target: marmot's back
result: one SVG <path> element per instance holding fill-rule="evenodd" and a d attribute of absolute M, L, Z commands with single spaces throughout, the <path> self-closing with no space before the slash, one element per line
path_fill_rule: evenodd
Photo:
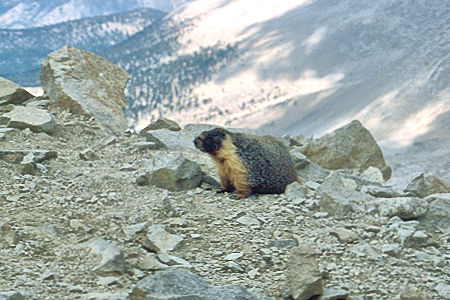
<path fill-rule="evenodd" d="M 285 189 L 286 185 L 298 180 L 295 166 L 287 149 L 280 141 L 273 137 L 269 136 L 258 136 L 236 133 L 231 133 L 230 135 L 236 148 L 236 153 L 241 159 L 247 170 L 248 176 L 248 183 L 253 193 L 283 193 Z"/>
<path fill-rule="evenodd" d="M 287 185 L 295 181 L 300 181 L 296 173 L 295 166 L 286 147 L 280 141 L 273 137 L 265 136 L 264 137 L 238 133 L 233 133 L 227 130 L 220 128 L 216 128 L 209 131 L 206 131 L 193 140 L 195 145 L 200 151 L 208 153 L 216 164 L 221 182 L 222 191 L 233 192 L 231 191 L 236 190 L 238 196 L 244 198 L 253 193 L 282 193 Z"/>

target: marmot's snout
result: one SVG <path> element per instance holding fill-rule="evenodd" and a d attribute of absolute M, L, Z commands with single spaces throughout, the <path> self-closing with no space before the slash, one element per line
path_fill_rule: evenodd
<path fill-rule="evenodd" d="M 202 140 L 198 137 L 196 138 L 195 138 L 193 142 L 194 142 L 195 147 L 201 151 L 205 151 L 204 147 L 203 146 Z"/>

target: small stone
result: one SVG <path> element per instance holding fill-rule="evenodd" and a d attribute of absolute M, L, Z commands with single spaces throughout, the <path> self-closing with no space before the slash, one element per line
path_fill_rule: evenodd
<path fill-rule="evenodd" d="M 448 298 L 450 294 L 450 285 L 441 282 L 439 283 L 438 283 L 434 289 L 443 299 L 448 299 Z"/>
<path fill-rule="evenodd" d="M 11 128 L 24 129 L 28 128 L 34 132 L 45 132 L 49 134 L 53 133 L 55 129 L 55 123 L 52 115 L 48 111 L 36 108 L 19 106 L 16 106 L 10 113 L 3 114 L 2 118 L 7 120 L 7 127 Z"/>
<path fill-rule="evenodd" d="M 187 261 L 181 258 L 165 253 L 161 253 L 159 254 L 158 255 L 158 259 L 163 263 L 169 266 L 180 266 L 186 268 L 190 268 L 192 267 L 190 263 Z"/>
<path fill-rule="evenodd" d="M 318 299 L 319 300 L 343 300 L 347 299 L 349 295 L 348 291 L 347 291 L 340 289 L 328 288 L 324 288 L 323 293 Z"/>
<path fill-rule="evenodd" d="M 242 252 L 236 252 L 238 253 L 233 253 L 229 254 L 224 257 L 224 260 L 229 261 L 236 260 L 240 258 L 244 255 Z"/>
<path fill-rule="evenodd" d="M 284 195 L 291 202 L 300 198 L 304 200 L 306 196 L 305 193 L 303 186 L 299 183 L 297 182 L 293 182 L 286 187 Z"/>
<path fill-rule="evenodd" d="M 126 265 L 123 253 L 120 247 L 113 243 L 108 241 L 101 238 L 93 238 L 84 244 L 90 248 L 92 253 L 101 257 L 101 259 L 99 263 L 93 270 L 96 274 L 101 276 L 122 275 L 126 269 Z"/>
<path fill-rule="evenodd" d="M 323 293 L 322 280 L 319 267 L 316 261 L 314 252 L 311 246 L 304 243 L 299 243 L 302 245 L 293 249 L 289 258 L 286 277 L 287 277 L 286 293 L 282 296 L 286 298 L 291 297 L 295 300 L 308 299 L 314 296 L 320 295 Z"/>
<path fill-rule="evenodd" d="M 85 295 L 83 299 L 90 300 L 127 300 L 128 298 L 128 293 L 110 293 L 106 292 L 104 293 L 100 293 L 92 292 L 94 293 L 89 293 Z"/>
<path fill-rule="evenodd" d="M 148 167 L 147 178 L 147 183 L 152 185 L 172 191 L 180 191 L 192 189 L 200 186 L 203 177 L 200 165 L 197 163 L 185 158 L 180 154 L 175 154 L 160 152 L 155 154 L 150 166 Z"/>
<path fill-rule="evenodd" d="M 400 300 L 425 300 L 427 299 L 424 294 L 415 287 L 413 286 L 407 286 L 401 291 L 400 296 Z"/>
<path fill-rule="evenodd" d="M 365 170 L 361 175 L 362 176 L 367 178 L 371 180 L 379 183 L 382 184 L 384 183 L 384 180 L 382 172 L 378 168 L 370 166 L 370 167 Z"/>
<path fill-rule="evenodd" d="M 236 273 L 244 273 L 245 271 L 245 269 L 239 264 L 233 261 L 229 261 L 227 262 L 226 262 L 223 268 L 225 270 L 227 270 Z"/>
<path fill-rule="evenodd" d="M 257 219 L 247 216 L 241 216 L 243 217 L 239 217 L 236 221 L 241 224 L 249 226 L 257 226 L 257 227 L 261 225 L 260 221 Z"/>
<path fill-rule="evenodd" d="M 136 234 L 144 232 L 146 227 L 147 227 L 147 222 L 142 222 L 144 223 L 135 224 L 126 226 L 122 228 L 122 231 L 128 236 L 136 235 Z"/>
<path fill-rule="evenodd" d="M 285 239 L 283 240 L 276 240 L 269 243 L 268 247 L 274 247 L 282 249 L 291 249 L 298 246 L 299 244 L 297 240 L 298 239 Z"/>
<path fill-rule="evenodd" d="M 69 226 L 75 230 L 77 231 L 80 230 L 86 232 L 91 232 L 92 230 L 92 228 L 88 226 L 85 225 L 81 220 L 77 219 L 71 219 L 69 222 Z"/>
<path fill-rule="evenodd" d="M 393 257 L 400 257 L 401 250 L 399 246 L 397 245 L 389 244 L 385 244 L 381 247 L 381 251 L 386 254 Z"/>
<path fill-rule="evenodd" d="M 79 153 L 79 157 L 83 160 L 88 161 L 90 161 L 98 159 L 98 157 L 94 150 L 90 148 L 87 148 Z"/>
<path fill-rule="evenodd" d="M 259 269 L 257 268 L 255 269 L 254 269 L 248 272 L 247 274 L 250 279 L 254 279 L 257 275 L 259 273 Z"/>
<path fill-rule="evenodd" d="M 144 134 L 148 131 L 162 129 L 167 129 L 171 131 L 180 131 L 181 127 L 174 121 L 165 118 L 161 118 L 156 121 L 148 125 L 143 129 L 141 130 L 140 134 Z"/>
<path fill-rule="evenodd" d="M 381 215 L 389 217 L 397 216 L 404 220 L 409 220 L 416 219 L 423 216 L 427 211 L 430 205 L 423 199 L 412 197 L 397 197 L 395 198 L 377 198 L 376 203 L 377 207 Z"/>
<path fill-rule="evenodd" d="M 18 244 L 19 243 L 21 238 L 19 234 L 7 223 L 4 223 L 0 225 L 0 241 L 2 240 L 6 242 L 6 244 L 10 246 L 14 246 Z"/>
<path fill-rule="evenodd" d="M 164 225 L 153 225 L 148 229 L 148 233 L 143 240 L 143 246 L 148 249 L 157 253 L 171 251 L 175 250 L 180 244 L 184 239 L 180 236 L 170 233 L 166 230 Z"/>
<path fill-rule="evenodd" d="M 423 198 L 430 195 L 438 193 L 450 193 L 450 184 L 432 175 L 426 176 L 422 172 L 410 182 L 404 191 L 418 197 Z"/>
<path fill-rule="evenodd" d="M 128 164 L 128 163 L 123 165 L 118 169 L 121 171 L 135 171 L 139 168 L 134 164 Z"/>
<path fill-rule="evenodd" d="M 355 241 L 359 239 L 359 237 L 357 234 L 350 230 L 348 230 L 344 228 L 335 228 L 330 231 L 329 234 L 338 238 L 339 241 L 343 243 L 352 243 Z"/>
<path fill-rule="evenodd" d="M 6 292 L 0 292 L 0 300 L 25 300 L 25 298 L 20 292 L 14 291 L 8 291 Z"/>
<path fill-rule="evenodd" d="M 154 254 L 149 253 L 147 254 L 146 254 L 144 258 L 140 261 L 138 265 L 139 269 L 144 270 L 153 270 L 151 271 L 162 270 L 168 268 L 169 266 L 160 262 L 156 257 Z"/>

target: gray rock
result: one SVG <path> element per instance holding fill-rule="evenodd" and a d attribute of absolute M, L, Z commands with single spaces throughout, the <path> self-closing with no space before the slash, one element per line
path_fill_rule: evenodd
<path fill-rule="evenodd" d="M 186 268 L 190 268 L 192 267 L 190 263 L 187 261 L 181 258 L 165 253 L 159 253 L 158 255 L 158 259 L 163 263 L 169 266 L 176 266 Z"/>
<path fill-rule="evenodd" d="M 363 186 L 361 190 L 375 197 L 384 198 L 390 198 L 400 196 L 397 192 L 395 192 L 391 187 L 383 186 L 369 185 L 367 186 Z"/>
<path fill-rule="evenodd" d="M 101 238 L 94 238 L 86 242 L 86 246 L 91 249 L 91 253 L 97 256 L 101 257 L 99 264 L 92 270 L 98 275 L 103 276 L 107 276 L 122 275 L 126 270 L 126 264 L 123 253 L 120 247 L 114 243 L 108 241 Z"/>
<path fill-rule="evenodd" d="M 286 187 L 284 195 L 290 202 L 300 199 L 305 199 L 306 197 L 305 193 L 304 188 L 301 184 L 297 182 L 293 182 Z"/>
<path fill-rule="evenodd" d="M 423 300 L 427 299 L 423 293 L 418 289 L 416 287 L 412 286 L 408 285 L 410 286 L 407 286 L 401 291 L 400 296 L 400 300 Z"/>
<path fill-rule="evenodd" d="M 261 224 L 261 222 L 257 219 L 247 216 L 242 216 L 235 220 L 239 223 L 243 225 L 252 226 L 254 226 L 259 227 Z"/>
<path fill-rule="evenodd" d="M 271 241 L 268 245 L 268 247 L 273 247 L 285 249 L 291 249 L 298 246 L 299 244 L 297 240 L 298 239 L 280 239 L 282 240 L 277 240 Z"/>
<path fill-rule="evenodd" d="M 107 132 L 114 134 L 122 134 L 128 127 L 122 111 L 126 104 L 124 94 L 124 90 L 128 77 L 127 73 L 121 68 L 110 63 L 101 57 L 71 46 L 66 46 L 52 53 L 43 61 L 41 69 L 41 83 L 45 93 L 49 96 L 50 100 L 54 100 L 58 106 L 69 110 L 73 113 L 90 116 L 94 116 L 101 128 Z"/>
<path fill-rule="evenodd" d="M 79 153 L 79 157 L 83 160 L 88 161 L 97 160 L 98 158 L 98 156 L 94 150 L 90 148 L 86 148 L 88 149 L 83 150 Z"/>
<path fill-rule="evenodd" d="M 241 265 L 233 261 L 227 261 L 224 265 L 223 270 L 235 273 L 243 273 L 245 272 L 245 268 Z"/>
<path fill-rule="evenodd" d="M 290 151 L 290 154 L 293 160 L 297 170 L 298 174 L 304 182 L 310 181 L 315 182 L 320 182 L 324 180 L 330 173 L 330 171 L 313 162 L 306 157 L 301 151 L 301 149 L 297 147 L 293 147 Z"/>
<path fill-rule="evenodd" d="M 18 105 L 22 104 L 29 99 L 35 97 L 27 91 L 18 85 L 4 78 L 0 77 L 0 106 L 11 104 Z"/>
<path fill-rule="evenodd" d="M 242 257 L 243 255 L 243 253 L 242 252 L 238 252 L 236 253 L 232 253 L 225 256 L 224 259 L 225 260 L 229 261 L 236 260 Z"/>
<path fill-rule="evenodd" d="M 335 236 L 337 237 L 340 242 L 345 243 L 352 243 L 357 240 L 359 239 L 359 235 L 350 230 L 343 228 L 338 227 L 331 230 L 329 231 L 330 235 Z"/>
<path fill-rule="evenodd" d="M 200 165 L 192 161 L 187 159 L 180 154 L 175 154 L 159 152 L 154 155 L 152 162 L 148 168 L 147 179 L 148 184 L 152 185 L 172 191 L 179 191 L 191 189 L 200 186 L 203 176 Z"/>
<path fill-rule="evenodd" d="M 325 212 L 332 216 L 344 216 L 351 212 L 358 210 L 364 210 L 364 203 L 370 201 L 371 196 L 355 190 L 357 186 L 353 180 L 344 178 L 338 172 L 334 172 L 324 180 L 324 181 L 317 190 L 319 197 L 320 211 Z"/>
<path fill-rule="evenodd" d="M 169 265 L 162 263 L 158 260 L 154 254 L 148 253 L 141 259 L 138 265 L 139 269 L 144 270 L 153 270 L 151 271 L 161 270 L 165 269 L 169 267 Z"/>
<path fill-rule="evenodd" d="M 134 235 L 139 233 L 144 232 L 147 226 L 147 222 L 142 222 L 144 223 L 135 224 L 126 226 L 122 228 L 123 233 L 129 236 Z"/>
<path fill-rule="evenodd" d="M 450 233 L 450 193 L 446 193 L 444 194 L 437 194 L 429 196 L 426 200 L 430 202 L 430 206 L 428 210 L 424 215 L 419 218 L 420 223 L 426 228 L 430 230 L 434 230 L 439 229 L 446 233 Z"/>
<path fill-rule="evenodd" d="M 174 121 L 165 118 L 161 118 L 154 122 L 153 122 L 141 130 L 140 134 L 144 134 L 148 131 L 162 129 L 167 129 L 171 131 L 180 131 L 181 127 Z"/>
<path fill-rule="evenodd" d="M 55 123 L 52 114 L 45 110 L 40 109 L 31 107 L 14 106 L 13 110 L 7 113 L 2 115 L 0 123 L 5 124 L 10 128 L 24 129 L 28 128 L 34 132 L 44 132 L 49 134 L 53 134 L 55 129 Z"/>
<path fill-rule="evenodd" d="M 344 290 L 331 288 L 324 288 L 323 294 L 317 299 L 320 300 L 344 300 L 348 298 L 349 294 L 349 292 Z"/>
<path fill-rule="evenodd" d="M 0 150 L 0 159 L 13 163 L 20 164 L 24 166 L 31 164 L 34 166 L 35 165 L 49 159 L 56 158 L 57 156 L 57 152 L 52 150 Z"/>
<path fill-rule="evenodd" d="M 172 299 L 207 300 L 270 300 L 266 297 L 261 297 L 253 295 L 240 286 L 232 285 L 217 287 L 212 285 L 193 273 L 183 269 L 174 268 L 156 272 L 155 275 L 149 276 L 139 281 L 132 291 L 129 296 L 129 300 L 149 300 L 153 299 L 168 300 Z"/>
<path fill-rule="evenodd" d="M 373 137 L 367 129 L 363 127 L 359 121 L 355 120 L 350 123 L 309 143 L 304 153 L 310 160 L 325 168 L 334 170 L 341 169 L 356 169 L 362 172 L 371 166 L 379 168 L 382 172 L 385 180 L 389 179 L 391 175 L 391 169 L 386 163 L 383 157 L 381 150 Z"/>
<path fill-rule="evenodd" d="M 153 225 L 148 229 L 148 233 L 145 238 L 144 247 L 158 253 L 164 252 L 171 251 L 175 250 L 180 244 L 183 240 L 183 237 L 168 232 L 163 225 Z"/>
<path fill-rule="evenodd" d="M 8 291 L 6 292 L 0 291 L 0 300 L 25 300 L 25 298 L 20 292 L 16 291 Z"/>
<path fill-rule="evenodd" d="M 409 183 L 405 189 L 405 192 L 409 193 L 418 197 L 423 198 L 432 194 L 441 193 L 450 193 L 450 184 L 432 175 L 426 176 L 422 173 L 417 176 Z"/>
<path fill-rule="evenodd" d="M 367 178 L 378 183 L 383 184 L 384 182 L 383 174 L 382 173 L 378 168 L 370 166 L 370 167 L 365 170 L 361 175 L 362 176 Z"/>
<path fill-rule="evenodd" d="M 429 206 L 427 202 L 423 199 L 418 198 L 414 197 L 398 197 L 394 198 L 378 198 L 375 202 L 379 212 L 383 216 L 392 217 L 397 216 L 404 220 L 416 219 L 424 215 L 427 211 Z"/>
<path fill-rule="evenodd" d="M 153 136 L 154 135 L 148 134 L 146 136 L 147 141 L 144 141 L 138 142 L 135 144 L 136 148 L 141 151 L 148 150 L 162 150 L 167 149 L 167 146 L 158 139 Z"/>
<path fill-rule="evenodd" d="M 128 298 L 128 294 L 126 293 L 117 293 L 99 292 L 91 292 L 93 293 L 88 293 L 81 299 L 90 300 L 127 300 Z"/>
<path fill-rule="evenodd" d="M 450 291 L 450 285 L 441 282 L 439 283 L 438 283 L 434 289 L 439 295 L 440 296 L 444 298 L 442 299 L 449 299 Z"/>
<path fill-rule="evenodd" d="M 386 254 L 393 257 L 399 257 L 401 252 L 399 245 L 395 244 L 385 244 L 381 246 L 381 251 Z"/>
<path fill-rule="evenodd" d="M 0 225 L 0 241 L 4 241 L 8 246 L 13 246 L 17 245 L 20 241 L 21 237 L 19 233 L 15 230 L 7 223 L 4 223 Z"/>
<path fill-rule="evenodd" d="M 319 268 L 315 258 L 314 252 L 310 246 L 300 242 L 301 245 L 293 249 L 289 258 L 286 276 L 287 280 L 286 293 L 283 297 L 291 297 L 295 300 L 308 299 L 314 296 L 320 295 L 323 293 L 322 280 Z"/>
<path fill-rule="evenodd" d="M 405 247 L 418 249 L 429 246 L 435 244 L 435 241 L 423 231 L 418 230 L 411 235 L 408 236 L 404 238 L 403 244 Z"/>

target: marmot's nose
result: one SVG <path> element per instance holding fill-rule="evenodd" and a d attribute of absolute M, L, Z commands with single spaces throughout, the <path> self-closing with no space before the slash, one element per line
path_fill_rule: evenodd
<path fill-rule="evenodd" d="M 203 150 L 202 140 L 201 142 L 200 138 L 196 137 L 198 138 L 194 139 L 194 143 L 196 148 L 200 150 Z"/>

